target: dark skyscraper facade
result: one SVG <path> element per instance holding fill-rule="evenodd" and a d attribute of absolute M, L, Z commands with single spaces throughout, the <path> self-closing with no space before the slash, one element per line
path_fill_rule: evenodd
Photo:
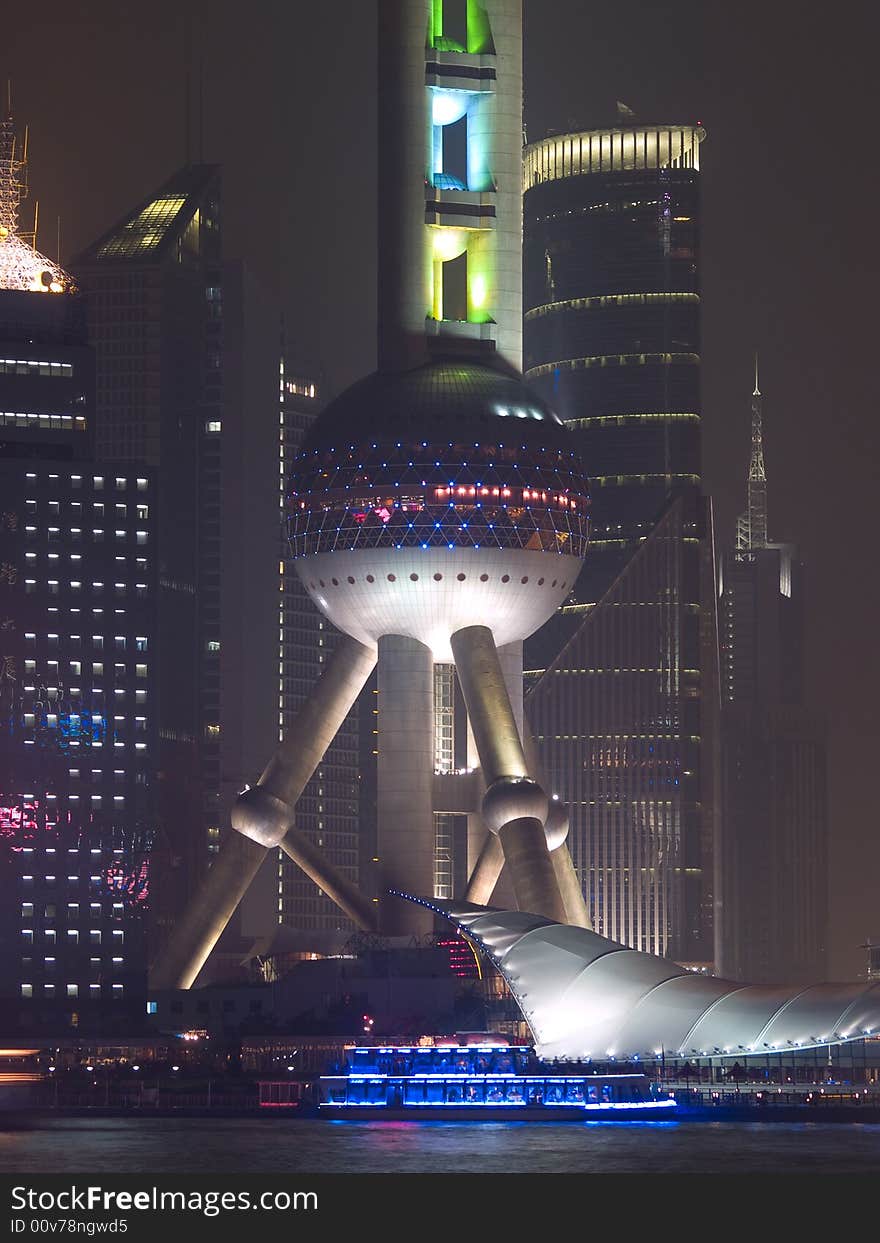
<path fill-rule="evenodd" d="M 96 351 L 95 443 L 98 457 L 142 461 L 157 470 L 160 675 L 159 698 L 162 782 L 160 811 L 163 834 L 156 851 L 163 881 L 157 888 L 157 925 L 171 923 L 220 835 L 220 521 L 222 408 L 222 302 L 219 170 L 212 166 L 182 169 L 76 258 L 73 267 L 88 299 L 90 337 Z"/>
<path fill-rule="evenodd" d="M 804 568 L 795 545 L 770 542 L 767 537 L 767 484 L 762 441 L 762 400 L 756 374 L 752 405 L 752 439 L 747 508 L 737 522 L 736 542 L 724 555 L 721 568 L 719 606 L 722 707 L 722 815 L 720 969 L 733 978 L 771 984 L 784 979 L 799 983 L 824 978 L 827 918 L 826 769 L 822 722 L 806 707 L 804 679 Z"/>
<path fill-rule="evenodd" d="M 220 171 L 215 165 L 186 165 L 77 257 L 74 267 L 88 300 L 90 336 L 96 351 L 95 435 L 98 458 L 144 461 L 156 471 L 159 641 L 160 813 L 161 835 L 157 845 L 157 939 L 172 925 L 218 846 L 226 827 L 228 806 L 246 782 L 256 780 L 262 757 L 273 744 L 272 700 L 277 681 L 276 616 L 271 602 L 277 589 L 277 508 L 271 482 L 278 474 L 277 380 L 277 317 L 241 266 L 223 260 Z"/>
<path fill-rule="evenodd" d="M 533 677 L 526 709 L 542 745 L 554 789 L 573 807 L 570 847 L 597 931 L 643 949 L 703 966 L 713 962 L 712 905 L 714 778 L 711 738 L 718 701 L 710 508 L 700 492 L 699 147 L 705 133 L 692 125 L 633 125 L 554 136 L 526 147 L 524 175 L 524 374 L 574 432 L 591 478 L 591 540 L 589 554 L 570 601 L 527 645 L 526 663 Z"/>

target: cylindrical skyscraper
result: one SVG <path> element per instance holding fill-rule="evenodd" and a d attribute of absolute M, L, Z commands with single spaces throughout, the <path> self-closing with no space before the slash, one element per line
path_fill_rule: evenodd
<path fill-rule="evenodd" d="M 527 665 L 541 675 L 526 705 L 542 741 L 550 780 L 572 809 L 570 844 L 596 929 L 627 944 L 702 965 L 711 962 L 712 765 L 709 735 L 716 694 L 711 553 L 706 507 L 700 492 L 699 154 L 704 132 L 697 124 L 643 125 L 624 117 L 616 127 L 550 136 L 526 148 L 524 166 L 524 344 L 526 377 L 567 423 L 590 473 L 592 545 L 568 608 L 527 643 Z"/>
<path fill-rule="evenodd" d="M 699 148 L 705 132 L 697 125 L 666 125 L 609 128 L 549 137 L 526 148 L 524 172 L 524 337 L 526 377 L 575 433 L 591 476 L 593 532 L 591 554 L 579 581 L 578 597 L 595 603 L 623 566 L 636 544 L 650 532 L 669 494 L 698 489 L 700 470 Z"/>

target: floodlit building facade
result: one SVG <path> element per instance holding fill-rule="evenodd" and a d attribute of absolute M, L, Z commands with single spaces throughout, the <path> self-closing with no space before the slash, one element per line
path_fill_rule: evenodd
<path fill-rule="evenodd" d="M 526 147 L 524 162 L 524 365 L 526 378 L 555 408 L 578 444 L 590 475 L 592 529 L 589 555 L 567 605 L 526 645 L 530 686 L 527 708 L 554 789 L 571 808 L 570 848 L 596 931 L 638 948 L 707 967 L 713 959 L 714 730 L 718 704 L 711 510 L 700 490 L 700 414 L 699 155 L 704 132 L 698 125 L 640 125 L 627 119 L 612 128 L 551 136 Z"/>

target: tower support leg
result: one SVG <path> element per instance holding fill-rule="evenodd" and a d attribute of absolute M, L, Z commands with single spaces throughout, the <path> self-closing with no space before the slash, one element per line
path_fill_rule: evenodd
<path fill-rule="evenodd" d="M 569 850 L 565 841 L 551 851 L 551 859 L 565 906 L 568 924 L 592 930 L 592 924 Z"/>
<path fill-rule="evenodd" d="M 547 844 L 544 827 L 548 812 L 548 800 L 542 788 L 529 777 L 523 747 L 492 633 L 488 627 L 476 626 L 461 629 L 451 636 L 452 650 L 487 788 L 482 809 L 487 828 L 498 836 L 519 908 L 563 923 L 567 922 L 566 911 Z"/>
<path fill-rule="evenodd" d="M 371 928 L 376 920 L 372 906 L 293 824 L 294 806 L 376 664 L 376 651 L 347 636 L 341 641 L 281 745 L 256 784 L 239 797 L 230 818 L 236 832 L 227 837 L 205 879 L 151 971 L 151 986 L 158 989 L 190 988 L 270 849 L 278 846 L 363 928 Z"/>
<path fill-rule="evenodd" d="M 564 804 L 554 801 L 551 805 L 547 828 L 548 843 L 555 872 L 566 910 L 568 924 L 592 930 L 592 924 L 586 904 L 568 846 L 569 810 Z M 537 741 L 528 724 L 524 722 L 523 737 L 524 749 L 530 772 L 534 779 L 546 786 L 547 781 Z"/>
<path fill-rule="evenodd" d="M 470 874 L 464 896 L 464 901 L 481 905 L 489 905 L 495 888 L 504 865 L 504 854 L 497 834 L 484 831 L 484 840 L 475 864 Z"/>

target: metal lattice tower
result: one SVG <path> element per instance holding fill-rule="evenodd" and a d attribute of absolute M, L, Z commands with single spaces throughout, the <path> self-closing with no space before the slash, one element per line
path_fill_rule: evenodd
<path fill-rule="evenodd" d="M 0 125 L 0 290 L 12 290 L 51 293 L 71 292 L 75 287 L 73 279 L 59 265 L 36 250 L 36 220 L 33 234 L 22 233 L 19 227 L 20 203 L 27 193 L 27 141 L 26 137 L 19 157 L 12 111 L 9 105 Z"/>
<path fill-rule="evenodd" d="M 0 123 L 0 238 L 4 239 L 18 234 L 19 209 L 22 198 L 26 196 L 27 186 L 23 173 L 26 168 L 26 160 L 17 158 L 16 149 L 17 144 L 13 117 L 9 109 Z"/>

